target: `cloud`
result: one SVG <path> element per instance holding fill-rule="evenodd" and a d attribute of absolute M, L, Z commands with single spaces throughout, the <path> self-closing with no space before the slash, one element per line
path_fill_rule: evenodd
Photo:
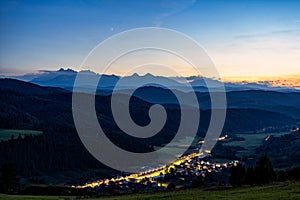
<path fill-rule="evenodd" d="M 237 39 L 241 39 L 254 38 L 267 36 L 267 34 L 263 33 L 251 33 L 247 34 L 243 34 L 235 35 L 234 38 Z"/>
<path fill-rule="evenodd" d="M 299 31 L 299 29 L 289 29 L 283 30 L 285 29 L 282 30 L 272 31 L 271 34 L 286 34 L 295 33 Z"/>
<path fill-rule="evenodd" d="M 31 72 L 31 71 L 26 70 L 13 67 L 8 67 L 0 66 L 0 75 L 6 75 L 4 76 L 13 75 L 19 75 Z"/>
<path fill-rule="evenodd" d="M 165 18 L 169 17 L 173 15 L 181 12 L 187 9 L 192 6 L 196 3 L 196 0 L 178 1 L 168 0 L 164 0 L 161 2 L 165 7 L 165 11 L 157 15 L 154 21 L 153 22 L 154 26 L 160 27 L 162 24 Z"/>
<path fill-rule="evenodd" d="M 239 39 L 256 38 L 263 38 L 272 36 L 285 35 L 292 35 L 296 34 L 298 35 L 300 31 L 300 29 L 296 28 L 292 29 L 279 29 L 270 31 L 260 32 L 253 33 L 239 34 L 234 36 L 235 39 Z"/>

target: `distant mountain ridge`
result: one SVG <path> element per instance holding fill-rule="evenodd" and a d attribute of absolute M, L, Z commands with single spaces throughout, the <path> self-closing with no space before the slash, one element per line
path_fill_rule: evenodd
<path fill-rule="evenodd" d="M 149 73 L 142 76 L 135 74 L 121 78 L 121 77 L 115 75 L 97 74 L 89 70 L 77 72 L 69 68 L 65 69 L 62 68 L 56 71 L 49 71 L 45 70 L 37 74 L 28 74 L 21 76 L 11 76 L 6 78 L 11 78 L 26 81 L 37 84 L 43 86 L 59 87 L 67 89 L 72 90 L 74 83 L 76 77 L 78 73 L 84 73 L 88 75 L 87 80 L 90 78 L 101 78 L 100 83 L 99 81 L 98 89 L 113 89 L 120 79 L 122 83 L 118 89 L 128 89 L 133 87 L 144 83 L 148 83 L 147 86 L 154 86 L 167 87 L 181 91 L 188 92 L 192 90 L 187 88 L 187 84 L 190 84 L 195 91 L 200 92 L 217 91 L 221 90 L 223 83 L 227 92 L 233 91 L 256 90 L 272 91 L 287 92 L 300 92 L 299 90 L 291 88 L 283 87 L 272 87 L 267 84 L 251 83 L 234 83 L 226 82 L 224 83 L 218 80 L 213 79 L 204 77 L 193 76 L 184 78 L 185 77 L 171 77 L 155 76 Z M 84 85 L 78 87 L 89 87 L 91 86 L 85 85 Z"/>

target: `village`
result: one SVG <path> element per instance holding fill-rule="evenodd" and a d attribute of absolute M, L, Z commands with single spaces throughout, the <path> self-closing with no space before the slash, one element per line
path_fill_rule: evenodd
<path fill-rule="evenodd" d="M 228 182 L 229 170 L 230 167 L 238 164 L 237 160 L 226 162 L 219 162 L 211 161 L 212 159 L 210 152 L 200 153 L 195 150 L 195 151 L 180 157 L 169 165 L 162 166 L 158 168 L 134 174 L 130 174 L 121 176 L 117 176 L 113 178 L 89 182 L 84 185 L 71 186 L 77 188 L 91 188 L 98 193 L 108 193 L 123 194 L 139 192 L 156 191 L 160 191 L 185 188 L 198 187 L 207 183 L 210 185 L 224 185 Z"/>

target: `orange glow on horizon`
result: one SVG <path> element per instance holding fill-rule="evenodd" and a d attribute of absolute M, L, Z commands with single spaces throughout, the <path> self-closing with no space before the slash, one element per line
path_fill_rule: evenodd
<path fill-rule="evenodd" d="M 235 83 L 242 82 L 249 82 L 262 83 L 260 84 L 266 83 L 270 84 L 272 86 L 276 86 L 289 87 L 293 88 L 300 89 L 300 74 L 295 74 L 297 75 L 292 75 L 272 76 L 224 76 L 222 77 L 222 81 L 227 82 L 237 82 Z"/>

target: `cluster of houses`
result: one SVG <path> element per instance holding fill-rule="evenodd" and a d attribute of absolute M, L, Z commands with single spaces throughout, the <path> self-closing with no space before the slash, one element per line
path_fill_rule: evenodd
<path fill-rule="evenodd" d="M 129 193 L 149 191 L 191 187 L 193 186 L 193 181 L 199 177 L 204 180 L 208 177 L 212 178 L 212 174 L 218 175 L 218 184 L 223 183 L 220 180 L 220 174 L 228 173 L 230 167 L 237 164 L 239 161 L 233 161 L 220 163 L 212 162 L 211 161 L 210 157 L 199 157 L 199 155 L 194 153 L 184 157 L 180 158 L 174 162 L 166 166 L 163 166 L 157 169 L 137 174 L 131 174 L 127 176 L 120 176 L 110 179 L 101 180 L 89 183 L 83 186 L 76 186 L 79 187 L 91 187 L 96 191 L 102 193 Z M 209 182 L 212 183 L 211 179 Z"/>

